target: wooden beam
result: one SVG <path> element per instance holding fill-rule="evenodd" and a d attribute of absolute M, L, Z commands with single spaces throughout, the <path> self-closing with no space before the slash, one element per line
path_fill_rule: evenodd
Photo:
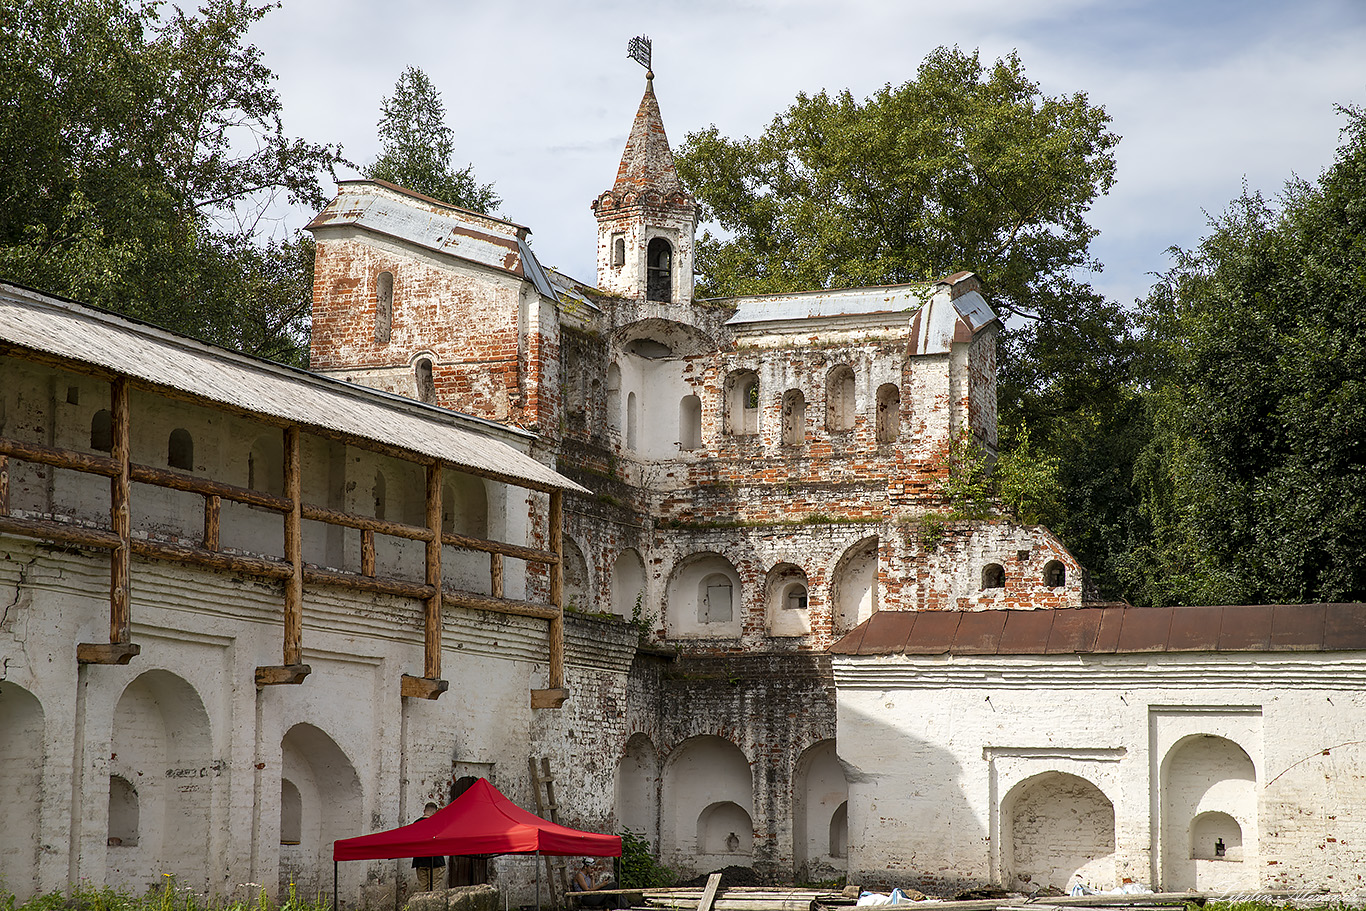
<path fill-rule="evenodd" d="M 490 555 L 491 595 L 496 598 L 503 598 L 505 587 L 503 554 L 494 553 Z"/>
<path fill-rule="evenodd" d="M 306 565 L 303 575 L 306 585 L 328 585 L 348 590 L 390 595 L 407 598 L 425 599 L 431 596 L 432 588 L 424 584 L 388 577 L 367 577 L 348 572 L 324 569 Z"/>
<path fill-rule="evenodd" d="M 221 571 L 242 573 L 277 580 L 285 580 L 290 578 L 292 571 L 288 565 L 279 561 L 262 558 L 212 552 L 204 549 L 164 542 L 135 539 L 130 543 L 133 554 L 141 558 L 183 563 Z"/>
<path fill-rule="evenodd" d="M 429 465 L 426 474 L 426 514 L 427 528 L 430 534 L 425 547 L 425 566 L 426 584 L 433 590 L 425 600 L 424 623 L 424 678 L 439 679 L 441 675 L 442 599 L 441 587 L 442 469 L 440 463 Z"/>
<path fill-rule="evenodd" d="M 443 594 L 443 604 L 447 607 L 454 607 L 487 611 L 504 614 L 548 620 L 558 615 L 558 611 L 550 605 L 531 602 L 507 600 L 471 592 L 446 590 Z"/>
<path fill-rule="evenodd" d="M 222 498 L 284 513 L 290 508 L 286 498 L 205 478 L 148 466 L 133 464 L 130 468 L 132 481 L 208 496 L 218 496 Z"/>
<path fill-rule="evenodd" d="M 59 468 L 75 470 L 111 478 L 116 477 L 119 473 L 119 467 L 115 459 L 109 456 L 102 456 L 38 444 L 28 443 L 6 437 L 0 439 L 0 455 L 38 464 L 44 464 Z"/>
<path fill-rule="evenodd" d="M 0 516 L 7 516 L 9 513 L 9 461 L 8 457 L 4 455 L 0 455 Z"/>
<path fill-rule="evenodd" d="M 302 517 L 305 519 L 389 535 L 412 540 L 430 541 L 434 540 L 432 531 L 428 528 L 372 518 L 302 503 L 301 507 Z"/>
<path fill-rule="evenodd" d="M 81 643 L 77 645 L 77 661 L 81 664 L 119 665 L 127 665 L 132 659 L 140 653 L 140 646 L 129 642 L 121 643 Z"/>
<path fill-rule="evenodd" d="M 722 879 L 722 874 L 718 873 L 711 873 L 708 878 L 704 891 L 700 899 L 697 907 L 697 911 L 712 911 L 712 905 L 714 901 Z M 810 908 L 814 901 L 808 901 L 806 907 Z"/>
<path fill-rule="evenodd" d="M 0 532 L 48 540 L 63 544 L 111 550 L 120 545 L 120 539 L 110 531 L 76 526 L 48 520 L 0 516 Z"/>
<path fill-rule="evenodd" d="M 120 542 L 111 552 L 110 627 L 109 643 L 127 643 L 131 641 L 130 614 L 131 511 L 130 502 L 130 396 L 126 377 L 117 377 L 111 384 L 111 423 L 112 439 L 111 456 L 119 471 L 111 480 L 111 530 Z"/>
<path fill-rule="evenodd" d="M 553 490 L 550 494 L 549 517 L 549 527 L 550 549 L 557 559 L 549 567 L 550 602 L 556 613 L 549 621 L 549 689 L 554 690 L 564 688 L 564 646 L 562 538 L 563 492 Z"/>
<path fill-rule="evenodd" d="M 204 512 L 204 532 L 202 542 L 204 549 L 212 551 L 218 551 L 220 546 L 221 513 L 221 497 L 217 495 L 210 495 L 205 497 Z"/>
<path fill-rule="evenodd" d="M 532 562 L 549 564 L 558 562 L 558 556 L 550 551 L 542 550 L 451 533 L 442 533 L 442 543 L 454 547 L 500 554 Z"/>
<path fill-rule="evenodd" d="M 449 682 L 441 679 L 433 679 L 403 674 L 401 680 L 401 697 L 406 698 L 418 698 L 434 700 L 449 689 Z"/>
<path fill-rule="evenodd" d="M 530 694 L 531 709 L 557 709 L 561 707 L 568 697 L 568 690 L 561 688 L 551 688 L 549 689 L 531 689 Z"/>
<path fill-rule="evenodd" d="M 258 666 L 255 670 L 255 683 L 258 688 L 273 685 L 287 685 L 300 684 L 311 672 L 311 666 L 304 664 L 294 664 L 279 666 Z"/>
<path fill-rule="evenodd" d="M 302 477 L 300 431 L 296 425 L 284 428 L 284 477 L 285 495 L 290 504 L 284 518 L 284 531 L 285 557 L 292 571 L 286 582 L 284 613 L 283 665 L 287 667 L 301 666 L 302 638 L 302 610 L 304 569 L 302 553 L 302 528 L 301 497 Z"/>
<path fill-rule="evenodd" d="M 374 577 L 376 570 L 376 557 L 374 531 L 365 528 L 362 532 L 361 543 L 361 551 L 362 575 L 369 577 Z"/>

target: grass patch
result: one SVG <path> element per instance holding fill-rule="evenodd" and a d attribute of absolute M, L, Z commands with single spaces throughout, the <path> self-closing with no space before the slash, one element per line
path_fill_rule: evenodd
<path fill-rule="evenodd" d="M 174 876 L 165 874 L 163 883 L 141 895 L 125 890 L 76 886 L 67 890 L 40 894 L 20 903 L 14 894 L 0 890 L 0 911 L 332 911 L 331 895 L 318 894 L 310 899 L 299 895 L 292 883 L 284 901 L 277 903 L 269 899 L 264 888 L 254 884 L 244 884 L 239 890 L 251 888 L 250 898 L 236 899 L 225 896 L 210 897 L 191 889 L 177 886 Z"/>

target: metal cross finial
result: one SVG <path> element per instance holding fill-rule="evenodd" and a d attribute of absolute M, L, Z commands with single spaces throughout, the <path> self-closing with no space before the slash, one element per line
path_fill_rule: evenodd
<path fill-rule="evenodd" d="M 647 76 L 652 77 L 652 44 L 650 39 L 643 35 L 631 39 L 628 45 L 628 57 L 634 60 L 647 69 Z"/>

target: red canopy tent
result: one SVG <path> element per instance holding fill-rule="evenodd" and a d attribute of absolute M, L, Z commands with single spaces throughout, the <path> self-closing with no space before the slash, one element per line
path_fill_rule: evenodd
<path fill-rule="evenodd" d="M 619 836 L 591 833 L 573 829 L 545 820 L 519 807 L 481 777 L 453 802 L 432 816 L 392 830 L 334 841 L 334 861 L 457 855 L 524 853 L 528 854 L 620 857 L 623 844 Z"/>
<path fill-rule="evenodd" d="M 623 850 L 620 836 L 591 833 L 573 829 L 542 819 L 514 804 L 485 779 L 480 778 L 459 797 L 433 815 L 392 830 L 334 841 L 334 896 L 333 907 L 337 909 L 337 865 L 338 861 L 458 855 L 520 854 L 619 857 Z M 536 874 L 537 908 L 540 904 L 540 872 L 538 863 Z M 399 891 L 395 889 L 396 908 Z"/>

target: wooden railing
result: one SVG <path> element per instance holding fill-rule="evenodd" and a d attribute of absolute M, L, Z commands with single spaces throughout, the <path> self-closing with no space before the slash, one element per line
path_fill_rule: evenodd
<path fill-rule="evenodd" d="M 239 573 L 283 584 L 284 592 L 282 664 L 256 667 L 257 686 L 302 682 L 311 670 L 302 660 L 302 606 L 305 586 L 328 586 L 346 590 L 419 599 L 424 602 L 424 659 L 422 676 L 403 674 L 402 695 L 435 699 L 449 686 L 441 677 L 441 608 L 455 607 L 549 620 L 549 688 L 532 691 L 532 707 L 556 707 L 565 700 L 563 660 L 562 492 L 550 489 L 549 551 L 441 531 L 442 463 L 425 461 L 425 525 L 410 525 L 303 503 L 300 428 L 283 426 L 284 496 L 130 462 L 129 387 L 125 377 L 111 379 L 111 449 L 108 457 L 0 437 L 0 532 L 108 551 L 111 555 L 109 643 L 78 643 L 77 661 L 86 664 L 126 664 L 141 651 L 131 640 L 129 600 L 131 555 Z M 10 463 L 11 459 L 110 478 L 111 486 L 110 529 L 91 528 L 49 519 L 13 516 L 10 507 Z M 203 496 L 203 532 L 199 547 L 132 537 L 131 518 L 132 482 Z M 284 553 L 282 559 L 220 551 L 221 509 L 225 500 L 281 513 L 284 524 Z M 361 532 L 361 573 L 326 569 L 305 564 L 302 554 L 304 519 Z M 442 545 L 490 554 L 490 595 L 442 588 Z M 375 534 L 425 543 L 425 570 L 422 582 L 376 575 Z M 550 597 L 548 604 L 504 598 L 504 557 L 548 566 Z M 386 455 L 417 463 L 412 455 L 389 450 Z M 381 444 L 363 440 L 363 448 L 384 450 Z"/>

